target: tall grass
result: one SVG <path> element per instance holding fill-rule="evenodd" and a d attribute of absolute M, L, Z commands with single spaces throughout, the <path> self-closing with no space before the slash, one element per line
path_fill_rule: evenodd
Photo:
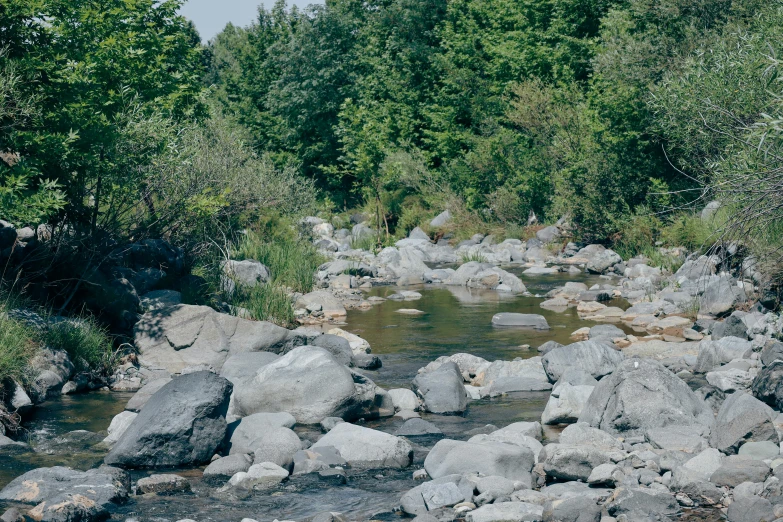
<path fill-rule="evenodd" d="M 8 316 L 5 305 L 0 304 L 0 390 L 2 383 L 12 380 L 23 384 L 28 378 L 30 361 L 35 356 L 39 349 L 35 341 L 35 333 L 33 329 L 24 323 Z"/>
<path fill-rule="evenodd" d="M 285 290 L 273 284 L 262 284 L 254 287 L 237 287 L 232 298 L 234 305 L 232 309 L 234 314 L 245 317 L 249 314 L 250 318 L 259 321 L 268 321 L 284 327 L 291 327 L 296 323 L 291 298 Z"/>
<path fill-rule="evenodd" d="M 462 264 L 470 262 L 475 262 L 484 263 L 488 261 L 485 255 L 479 251 L 473 250 L 474 251 L 464 252 L 460 254 L 460 260 Z"/>
<path fill-rule="evenodd" d="M 77 371 L 91 373 L 100 377 L 107 377 L 112 374 L 116 367 L 117 358 L 113 346 L 112 340 L 106 329 L 93 318 L 89 317 L 80 319 L 59 321 L 48 325 L 41 330 L 39 336 L 40 342 L 53 349 L 63 350 L 67 352 Z"/>
<path fill-rule="evenodd" d="M 269 268 L 274 285 L 288 288 L 296 292 L 308 293 L 312 290 L 314 282 L 314 275 L 318 267 L 326 261 L 313 245 L 300 239 L 283 237 L 277 238 L 273 241 L 266 241 L 254 232 L 248 232 L 232 252 L 232 257 L 239 260 L 252 259 L 259 261 Z"/>

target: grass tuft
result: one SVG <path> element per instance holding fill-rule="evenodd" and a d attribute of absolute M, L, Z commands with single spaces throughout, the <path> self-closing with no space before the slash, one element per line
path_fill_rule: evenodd
<path fill-rule="evenodd" d="M 473 250 L 475 251 L 465 252 L 460 255 L 460 259 L 462 264 L 470 262 L 475 262 L 484 263 L 488 261 L 486 257 L 483 253 Z"/>
<path fill-rule="evenodd" d="M 111 338 L 105 328 L 98 324 L 95 319 L 89 317 L 81 319 L 60 321 L 49 325 L 40 332 L 40 341 L 45 345 L 53 349 L 63 350 L 67 352 L 77 371 L 96 374 L 105 377 L 111 375 L 116 367 L 116 359 Z"/>

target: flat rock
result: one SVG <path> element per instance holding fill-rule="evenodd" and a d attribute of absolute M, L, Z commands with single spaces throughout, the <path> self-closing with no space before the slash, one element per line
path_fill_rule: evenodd
<path fill-rule="evenodd" d="M 556 382 L 568 368 L 580 368 L 595 378 L 599 378 L 613 372 L 617 366 L 624 358 L 622 353 L 605 344 L 595 341 L 583 341 L 550 350 L 543 356 L 542 363 L 545 371 L 551 382 Z"/>
<path fill-rule="evenodd" d="M 547 321 L 543 316 L 535 314 L 507 313 L 497 313 L 492 318 L 492 322 L 493 326 L 499 326 L 520 327 L 531 328 L 539 330 L 549 330 L 550 328 Z"/>
<path fill-rule="evenodd" d="M 382 432 L 347 423 L 340 423 L 311 447 L 312 451 L 324 446 L 331 446 L 335 448 L 351 467 L 359 469 L 388 468 L 403 468 L 412 464 L 413 448 L 408 442 L 401 438 Z"/>
<path fill-rule="evenodd" d="M 429 453 L 423 465 L 430 477 L 437 478 L 448 475 L 480 472 L 486 475 L 496 475 L 530 484 L 530 471 L 533 467 L 535 458 L 528 448 L 501 443 L 489 444 L 481 444 L 444 439 L 438 442 Z"/>

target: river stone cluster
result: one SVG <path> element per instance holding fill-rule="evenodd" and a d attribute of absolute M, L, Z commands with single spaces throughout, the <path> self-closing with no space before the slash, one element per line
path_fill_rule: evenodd
<path fill-rule="evenodd" d="M 104 465 L 85 472 L 62 467 L 39 468 L 19 476 L 0 492 L 0 500 L 19 506 L 34 520 L 69 522 L 103 519 L 134 495 L 187 495 L 196 490 L 187 478 L 170 470 L 199 467 L 212 495 L 242 498 L 285 490 L 285 483 L 312 479 L 336 488 L 368 473 L 377 477 L 405 473 L 411 482 L 395 508 L 422 521 L 465 520 L 469 522 L 536 521 L 602 522 L 675 520 L 700 508 L 734 522 L 783 521 L 783 456 L 779 455 L 783 431 L 783 343 L 779 342 L 783 321 L 760 303 L 746 303 L 758 278 L 751 269 L 716 255 L 684 257 L 676 273 L 668 273 L 640 258 L 626 261 L 605 246 L 565 244 L 567 227 L 549 226 L 527 241 L 478 236 L 454 246 L 442 240 L 434 243 L 422 229 L 377 254 L 350 248 L 353 240 L 374 232 L 361 222 L 344 231 L 315 218 L 309 220 L 317 246 L 332 257 L 318 272 L 319 289 L 294 299 L 301 324 L 340 322 L 349 309 L 382 305 L 384 298 L 364 298 L 363 290 L 375 284 L 395 283 L 398 288 L 388 299 L 415 302 L 423 297 L 412 285 L 441 284 L 466 303 L 478 293 L 527 294 L 525 284 L 509 270 L 516 265 L 525 277 L 584 271 L 604 277 L 598 285 L 568 282 L 539 297 L 542 309 L 561 313 L 573 308 L 587 326 L 572 333 L 570 343 L 545 342 L 532 357 L 490 361 L 468 352 L 439 357 L 419 369 L 406 388 L 382 389 L 363 370 L 381 365 L 366 340 L 335 325 L 289 330 L 157 296 L 134 328 L 138 362 L 119 371 L 114 383 L 133 382 L 137 392 L 103 435 L 76 431 L 56 440 L 62 449 L 96 443 L 108 448 Z M 521 392 L 547 398 L 541 418 L 461 432 L 453 428 L 476 402 Z M 36 367 L 43 396 L 56 396 L 73 377 L 73 364 L 59 353 L 44 354 Z M 540 314 L 501 313 L 492 318 L 493 327 L 545 332 L 554 327 Z M 226 283 L 261 284 L 270 272 L 253 261 L 225 264 Z M 2 436 L 0 450 L 5 456 L 43 450 Z M 153 242 L 124 256 L 164 255 L 168 250 Z M 23 390 L 12 399 L 27 408 L 34 402 Z M 132 484 L 126 469 L 145 475 Z M 343 520 L 336 513 L 322 519 Z M 450 216 L 436 218 L 442 227 Z"/>

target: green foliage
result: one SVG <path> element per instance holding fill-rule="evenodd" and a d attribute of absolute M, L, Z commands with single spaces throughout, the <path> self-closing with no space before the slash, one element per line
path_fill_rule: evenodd
<path fill-rule="evenodd" d="M 137 201 L 145 191 L 145 148 L 139 151 L 141 158 L 128 155 L 129 126 L 133 121 L 160 114 L 175 120 L 205 115 L 205 107 L 201 100 L 202 53 L 192 26 L 177 13 L 181 3 L 175 0 L 110 0 L 104 3 L 93 0 L 60 1 L 8 0 L 0 11 L 0 24 L 3 28 L 8 59 L 24 82 L 21 95 L 35 99 L 36 115 L 16 124 L 9 132 L 0 134 L 0 149 L 18 153 L 24 160 L 24 192 L 14 190 L 17 195 L 27 195 L 40 207 L 39 192 L 55 183 L 63 193 L 67 206 L 61 209 L 59 199 L 46 213 L 62 211 L 71 227 L 95 231 L 101 218 L 112 213 L 111 203 L 132 194 Z M 0 170 L 0 186 L 13 186 L 9 178 L 21 176 L 13 168 Z"/>
<path fill-rule="evenodd" d="M 279 236 L 268 240 L 253 232 L 248 232 L 233 251 L 232 257 L 238 259 L 253 259 L 259 261 L 269 268 L 273 284 L 279 287 L 285 287 L 295 292 L 307 293 L 311 291 L 313 286 L 313 276 L 317 268 L 326 261 L 312 244 L 298 238 L 287 236 Z"/>
<path fill-rule="evenodd" d="M 232 310 L 236 315 L 260 321 L 269 321 L 284 327 L 291 327 L 295 325 L 295 318 L 291 298 L 285 289 L 272 284 L 262 284 L 251 288 L 238 286 L 231 298 L 232 304 Z"/>
<path fill-rule="evenodd" d="M 101 377 L 108 377 L 113 373 L 117 361 L 111 338 L 106 329 L 99 324 L 95 319 L 88 317 L 76 319 L 60 321 L 49 325 L 40 332 L 40 342 L 50 348 L 67 352 L 77 371 L 91 373 Z"/>
<path fill-rule="evenodd" d="M 5 305 L 0 305 L 0 382 L 6 382 L 12 380 L 22 383 L 26 382 L 29 375 L 29 363 L 39 350 L 38 346 L 34 341 L 35 332 L 25 324 L 8 316 Z"/>
<path fill-rule="evenodd" d="M 468 252 L 463 252 L 460 256 L 460 261 L 462 265 L 469 262 L 476 262 L 483 263 L 487 262 L 486 257 L 481 252 L 477 251 L 470 251 Z"/>

